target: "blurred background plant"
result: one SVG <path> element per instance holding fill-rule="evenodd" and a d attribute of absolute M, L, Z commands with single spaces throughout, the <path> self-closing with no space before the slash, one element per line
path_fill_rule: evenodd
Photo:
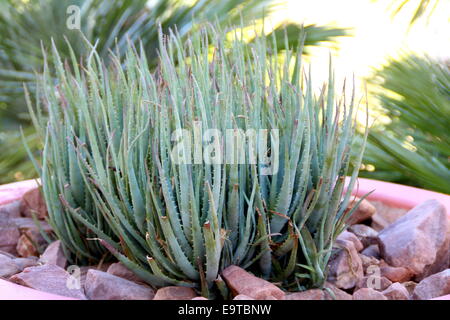
<path fill-rule="evenodd" d="M 387 118 L 387 123 L 380 124 L 372 128 L 361 174 L 365 177 L 391 181 L 421 187 L 446 193 L 450 193 L 450 70 L 449 61 L 439 61 L 428 57 L 409 54 L 398 60 L 390 60 L 386 66 L 376 72 L 371 80 L 373 93 L 377 98 L 382 109 L 381 113 Z"/>
<path fill-rule="evenodd" d="M 0 184 L 35 177 L 36 174 L 26 154 L 18 128 L 22 125 L 27 142 L 35 154 L 41 142 L 30 126 L 31 122 L 27 113 L 23 91 L 23 83 L 27 86 L 33 99 L 36 75 L 42 72 L 43 62 L 42 48 L 48 49 L 52 38 L 59 50 L 63 61 L 69 57 L 65 37 L 70 42 L 77 58 L 82 59 L 89 51 L 82 37 L 95 44 L 100 57 L 107 59 L 109 50 L 115 50 L 121 57 L 128 42 L 142 41 L 150 66 L 155 66 L 158 46 L 157 33 L 158 25 L 161 24 L 163 31 L 176 27 L 182 37 L 204 23 L 213 21 L 220 25 L 235 24 L 250 25 L 264 16 L 268 17 L 283 2 L 270 0 L 218 0 L 200 1 L 160 0 L 153 1 L 143 0 L 117 0 L 113 1 L 91 0 L 39 0 L 33 1 L 11 0 L 0 0 L 0 151 Z M 343 28 L 318 26 L 312 24 L 305 27 L 307 33 L 306 46 L 317 45 L 324 41 L 330 41 L 347 33 Z M 67 28 L 68 8 L 71 4 L 80 7 L 81 30 L 71 30 Z M 296 41 L 302 26 L 295 23 L 288 23 L 287 31 L 289 40 Z M 284 32 L 275 31 L 278 37 L 284 37 Z M 279 23 L 274 30 L 281 30 L 283 23 Z M 278 42 L 284 46 L 283 41 Z"/>

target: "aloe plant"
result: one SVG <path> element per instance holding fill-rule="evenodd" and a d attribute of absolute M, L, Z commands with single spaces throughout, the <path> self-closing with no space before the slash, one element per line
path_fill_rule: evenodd
<path fill-rule="evenodd" d="M 358 169 L 363 150 L 356 158 L 350 157 L 355 131 L 355 97 L 336 99 L 331 68 L 329 81 L 316 96 L 311 84 L 311 75 L 303 72 L 301 54 L 305 34 L 300 35 L 297 48 L 284 49 L 280 63 L 276 37 L 259 36 L 249 45 L 236 30 L 230 34 L 216 26 L 208 26 L 185 41 L 175 32 L 159 36 L 159 65 L 155 72 L 150 71 L 144 49 L 130 46 L 124 60 L 112 53 L 108 68 L 94 47 L 84 65 L 79 65 L 73 54 L 71 63 L 62 61 L 55 46 L 51 59 L 57 74 L 57 86 L 53 81 L 46 63 L 44 77 L 37 86 L 41 103 L 30 110 L 36 126 L 46 139 L 43 153 L 42 182 L 51 224 L 73 259 L 80 261 L 102 257 L 106 248 L 120 261 L 155 287 L 171 284 L 201 288 L 206 296 L 215 283 L 221 288 L 220 271 L 230 264 L 239 265 L 267 278 L 287 286 L 321 286 L 326 278 L 326 268 L 335 238 L 343 229 L 348 216 L 345 212 L 358 171 L 353 169 L 348 189 L 344 193 L 344 181 L 350 162 Z M 223 143 L 237 140 L 238 135 L 244 135 L 243 149 L 236 143 Z M 48 124 L 40 115 L 44 106 L 49 112 Z M 200 144 L 190 143 L 200 136 Z"/>

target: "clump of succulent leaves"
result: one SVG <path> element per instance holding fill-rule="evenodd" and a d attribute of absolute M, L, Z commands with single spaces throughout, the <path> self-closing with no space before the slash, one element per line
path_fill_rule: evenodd
<path fill-rule="evenodd" d="M 301 63 L 301 46 L 278 52 L 275 38 L 261 35 L 250 44 L 244 43 L 238 31 L 231 35 L 210 25 L 183 42 L 176 32 L 160 36 L 159 67 L 151 72 L 142 48 L 130 47 L 125 59 L 120 59 L 111 51 L 110 66 L 106 67 L 94 48 L 88 58 L 81 64 L 73 55 L 71 61 L 60 61 L 56 47 L 47 60 L 57 71 L 57 84 L 45 75 L 38 84 L 39 102 L 31 111 L 36 125 L 45 139 L 41 176 L 51 224 L 73 262 L 84 263 L 102 259 L 108 251 L 148 283 L 155 286 L 178 285 L 199 288 L 205 295 L 225 286 L 219 275 L 221 270 L 234 263 L 287 288 L 321 287 L 326 278 L 326 269 L 336 236 L 342 231 L 349 214 L 346 209 L 358 170 L 352 171 L 348 189 L 343 186 L 351 160 L 353 169 L 359 167 L 362 151 L 357 149 L 358 157 L 350 157 L 356 124 L 354 99 L 336 98 L 331 67 L 328 83 L 316 92 Z M 226 131 L 233 137 L 244 135 L 244 147 L 235 144 L 225 150 Z M 44 123 L 39 116 L 42 108 L 48 109 L 49 119 Z M 186 143 L 200 136 L 200 145 Z M 252 129 L 258 139 L 252 140 Z"/>

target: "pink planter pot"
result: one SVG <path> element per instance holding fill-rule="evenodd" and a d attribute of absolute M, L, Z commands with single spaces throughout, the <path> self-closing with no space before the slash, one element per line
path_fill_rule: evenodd
<path fill-rule="evenodd" d="M 448 195 L 421 189 L 397 184 L 374 180 L 359 178 L 355 187 L 354 195 L 358 196 L 362 196 L 371 191 L 375 191 L 368 197 L 368 200 L 376 201 L 380 201 L 390 206 L 400 208 L 410 209 L 423 202 L 430 199 L 435 199 L 441 202 L 446 208 L 450 219 L 450 196 Z M 0 280 L 0 300 L 73 300 L 75 299 L 55 295 L 48 293 L 35 290 L 18 285 L 2 280 Z M 37 186 L 36 181 L 32 180 L 0 186 L 0 205 L 20 199 L 25 192 Z M 450 295 L 446 295 L 431 300 L 450 300 Z"/>
<path fill-rule="evenodd" d="M 8 204 L 9 203 L 21 199 L 24 194 L 28 191 L 37 187 L 39 180 L 25 180 L 27 181 L 22 181 L 8 184 L 4 185 L 0 185 L 0 205 Z"/>

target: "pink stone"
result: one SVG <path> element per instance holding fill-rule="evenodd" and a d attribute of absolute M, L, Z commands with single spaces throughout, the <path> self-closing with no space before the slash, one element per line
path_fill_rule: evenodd
<path fill-rule="evenodd" d="M 43 197 L 39 188 L 35 188 L 28 191 L 23 195 L 21 205 L 21 211 L 23 216 L 28 217 L 33 217 L 34 214 L 38 219 L 44 220 L 47 215 L 47 208 Z"/>
<path fill-rule="evenodd" d="M 319 289 L 312 289 L 304 291 L 286 294 L 285 300 L 325 300 L 325 295 L 323 291 Z"/>
<path fill-rule="evenodd" d="M 347 222 L 348 225 L 358 224 L 359 223 L 369 219 L 370 218 L 375 214 L 376 210 L 376 208 L 368 201 L 364 199 L 365 200 L 362 200 L 358 207 L 352 214 L 349 218 Z M 350 211 L 358 202 L 360 198 L 356 198 L 351 201 L 350 201 L 348 206 L 346 212 Z"/>
<path fill-rule="evenodd" d="M 425 300 L 434 298 L 450 294 L 450 268 L 443 271 L 428 277 L 419 282 L 415 288 L 413 294 L 413 300 Z"/>
<path fill-rule="evenodd" d="M 358 253 L 359 252 L 364 249 L 364 247 L 361 241 L 357 238 L 355 234 L 352 233 L 347 231 L 343 231 L 337 238 L 337 240 L 347 240 L 353 242 L 354 246 Z"/>
<path fill-rule="evenodd" d="M 235 296 L 233 300 L 256 300 L 248 296 L 242 294 L 238 294 L 240 295 Z"/>
<path fill-rule="evenodd" d="M 130 270 L 123 265 L 122 263 L 118 262 L 119 263 L 115 263 L 111 264 L 107 270 L 108 273 L 137 283 L 145 283 L 145 281 L 140 278 Z"/>
<path fill-rule="evenodd" d="M 368 247 L 369 245 L 376 244 L 376 238 L 378 234 L 378 232 L 372 228 L 366 225 L 361 224 L 358 224 L 350 226 L 348 230 L 352 233 L 360 240 L 364 247 Z"/>
<path fill-rule="evenodd" d="M 409 300 L 410 295 L 407 289 L 401 284 L 397 282 L 392 284 L 392 285 L 382 292 L 388 299 L 389 300 Z"/>
<path fill-rule="evenodd" d="M 412 278 L 413 274 L 408 268 L 400 267 L 394 267 L 387 265 L 386 266 L 382 266 L 380 270 L 381 271 L 381 275 L 387 278 L 393 282 L 404 282 L 409 280 Z"/>
<path fill-rule="evenodd" d="M 232 265 L 223 270 L 222 275 L 234 295 L 244 294 L 257 300 L 284 300 L 285 294 L 283 291 L 273 284 L 263 279 L 257 277 L 249 273 L 240 267 Z"/>
<path fill-rule="evenodd" d="M 58 266 L 62 268 L 66 268 L 67 260 L 64 254 L 61 241 L 59 240 L 58 240 L 53 242 L 49 245 L 41 256 L 39 260 L 41 263 L 46 264 L 53 264 Z"/>
<path fill-rule="evenodd" d="M 353 293 L 353 300 L 387 300 L 387 298 L 381 293 L 371 288 L 362 288 Z"/>
<path fill-rule="evenodd" d="M 337 240 L 336 245 L 341 248 L 330 260 L 329 265 L 329 281 L 339 288 L 344 289 L 350 289 L 354 287 L 360 279 L 364 276 L 362 262 L 358 255 L 353 242 L 345 240 Z"/>
<path fill-rule="evenodd" d="M 101 271 L 90 269 L 87 274 L 85 284 L 85 292 L 87 297 L 92 300 L 152 300 L 155 295 L 153 289 L 147 286 L 138 284 L 134 282 Z"/>
<path fill-rule="evenodd" d="M 450 245 L 449 218 L 446 213 L 445 207 L 435 200 L 428 200 L 411 210 L 388 227 L 380 232 L 378 236 L 378 240 L 380 245 L 380 252 L 385 261 L 390 265 L 396 267 L 404 267 L 409 269 L 416 275 L 416 279 L 420 280 L 431 274 L 441 271 L 449 266 L 450 252 Z"/>
<path fill-rule="evenodd" d="M 0 221 L 2 220 L 6 220 L 20 217 L 20 201 L 15 201 L 7 204 L 1 205 L 0 206 Z"/>
<path fill-rule="evenodd" d="M 158 289 L 153 299 L 154 300 L 192 300 L 192 299 L 197 297 L 198 296 L 195 291 L 191 288 L 178 286 L 169 286 L 162 288 Z"/>
<path fill-rule="evenodd" d="M 5 251 L 12 254 L 16 254 L 16 248 L 20 235 L 19 229 L 14 225 L 10 224 L 1 225 L 0 223 L 0 250 Z"/>
<path fill-rule="evenodd" d="M 20 270 L 20 269 L 14 261 L 14 260 L 7 256 L 3 255 L 0 254 L 0 278 L 8 278 L 13 275 L 21 271 Z"/>
<path fill-rule="evenodd" d="M 68 284 L 70 283 L 69 279 L 70 275 L 63 269 L 55 265 L 44 265 L 42 266 L 30 267 L 25 269 L 24 271 L 11 277 L 10 280 L 15 283 L 41 291 L 58 295 L 79 299 L 87 299 L 80 288 L 69 288 Z"/>

